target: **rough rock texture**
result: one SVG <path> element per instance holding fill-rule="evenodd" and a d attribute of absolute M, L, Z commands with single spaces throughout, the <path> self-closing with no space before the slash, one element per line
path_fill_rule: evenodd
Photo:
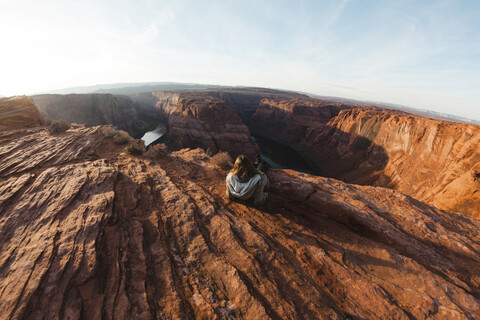
<path fill-rule="evenodd" d="M 73 129 L 59 135 L 51 135 L 44 129 L 1 132 L 0 140 L 0 319 L 78 318 L 99 319 L 472 319 L 480 318 L 480 222 L 471 218 L 441 211 L 393 190 L 376 187 L 350 185 L 336 180 L 300 174 L 292 171 L 271 170 L 269 175 L 271 182 L 269 202 L 261 208 L 253 208 L 249 202 L 230 202 L 225 197 L 225 172 L 213 165 L 202 150 L 182 150 L 158 159 L 128 156 L 109 138 L 103 138 L 107 127 Z"/>
<path fill-rule="evenodd" d="M 139 138 L 143 135 L 142 124 L 138 117 L 132 101 L 128 96 L 105 94 L 71 94 L 65 95 L 47 94 L 37 95 L 32 97 L 44 118 L 48 120 L 54 120 L 63 119 L 70 122 L 83 123 L 92 126 L 106 124 L 112 124 L 123 130 L 128 131 L 132 137 Z"/>
<path fill-rule="evenodd" d="M 475 172 L 480 171 L 480 152 L 477 147 L 480 141 L 480 126 L 441 121 L 414 116 L 404 112 L 371 107 L 367 105 L 353 105 L 300 97 L 278 97 L 261 99 L 255 110 L 247 121 L 252 132 L 288 145 L 300 152 L 310 162 L 320 167 L 322 175 L 338 178 L 350 183 L 388 187 L 401 191 L 444 210 L 457 212 L 480 218 L 480 186 Z"/>
<path fill-rule="evenodd" d="M 302 144 L 307 156 L 319 163 L 324 173 L 349 182 L 382 186 L 393 188 L 447 211 L 458 212 L 480 218 L 480 185 L 475 178 L 475 172 L 480 170 L 480 151 L 478 147 L 480 140 L 480 126 L 433 120 L 405 114 L 397 114 L 390 111 L 362 110 L 344 110 L 323 128 L 313 128 L 308 131 Z"/>
<path fill-rule="evenodd" d="M 8 97 L 0 98 L 0 130 L 5 130 L 29 128 L 46 124 L 40 114 L 32 99 L 25 96 L 14 96 L 12 97 Z"/>
<path fill-rule="evenodd" d="M 276 140 L 289 144 L 294 144 L 300 142 L 306 135 L 308 130 L 312 128 L 321 128 L 333 118 L 338 115 L 341 110 L 354 108 L 350 105 L 345 105 L 338 103 L 327 103 L 314 99 L 303 98 L 295 98 L 285 99 L 281 98 L 271 99 L 262 99 L 259 103 L 258 107 L 250 120 L 251 127 L 254 132 L 267 137 L 272 137 Z"/>
<path fill-rule="evenodd" d="M 255 142 L 251 139 L 249 130 L 242 122 L 240 118 L 231 107 L 222 100 L 207 95 L 188 92 L 177 93 L 159 92 L 140 94 L 137 95 L 142 102 L 150 100 L 144 96 L 150 95 L 156 98 L 154 108 L 162 110 L 167 121 L 167 138 L 171 144 L 180 147 L 200 147 L 214 154 L 220 151 L 227 151 L 234 158 L 240 154 L 244 154 L 253 159 L 258 152 L 259 154 L 259 149 Z M 146 104 L 142 104 L 144 110 Z"/>

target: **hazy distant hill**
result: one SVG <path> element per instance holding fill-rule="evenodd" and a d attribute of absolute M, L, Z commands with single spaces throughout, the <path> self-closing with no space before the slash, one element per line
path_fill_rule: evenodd
<path fill-rule="evenodd" d="M 418 115 L 425 117 L 441 120 L 447 120 L 467 123 L 480 125 L 480 120 L 471 119 L 455 115 L 428 110 L 422 109 L 418 109 L 401 105 L 394 104 L 388 103 L 371 103 L 378 106 L 380 106 L 395 109 L 402 110 Z"/>
<path fill-rule="evenodd" d="M 142 83 L 127 83 L 105 84 L 90 86 L 81 86 L 49 91 L 42 93 L 55 94 L 68 94 L 75 93 L 79 94 L 86 93 L 104 93 L 129 95 L 142 92 L 157 91 L 169 91 L 191 89 L 206 89 L 233 88 L 230 86 L 212 85 L 204 84 L 169 82 L 146 82 Z M 307 94 L 313 98 L 350 104 L 366 104 L 386 108 L 401 110 L 425 117 L 442 120 L 461 122 L 480 125 L 480 120 L 469 119 L 464 117 L 432 111 L 414 108 L 396 104 L 371 101 L 363 101 L 339 97 L 323 96 L 298 91 L 298 93 Z"/>
<path fill-rule="evenodd" d="M 134 94 L 140 92 L 172 90 L 192 89 L 220 88 L 224 86 L 214 85 L 199 84 L 187 83 L 165 82 L 149 82 L 145 83 L 128 83 L 106 84 L 90 86 L 84 86 L 67 88 L 45 92 L 51 94 L 68 94 L 75 93 L 79 94 L 86 93 L 100 93 L 123 94 Z"/>
<path fill-rule="evenodd" d="M 397 104 L 380 102 L 372 101 L 363 101 L 351 99 L 336 97 L 324 96 L 314 95 L 316 94 L 304 93 L 314 98 L 324 100 L 334 101 L 343 103 L 362 104 L 372 105 L 372 106 L 391 109 L 405 111 L 420 116 L 439 120 L 460 122 L 480 125 L 480 120 L 471 119 L 455 115 L 444 113 L 410 107 Z"/>

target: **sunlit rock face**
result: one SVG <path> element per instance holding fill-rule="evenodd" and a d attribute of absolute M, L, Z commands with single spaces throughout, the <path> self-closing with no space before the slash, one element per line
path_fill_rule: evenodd
<path fill-rule="evenodd" d="M 480 241 L 478 220 L 442 211 L 396 191 L 379 187 L 353 185 L 329 178 L 317 177 L 286 170 L 270 170 L 269 200 L 259 209 L 248 202 L 231 202 L 225 196 L 225 172 L 217 167 L 201 149 L 184 149 L 156 159 L 128 155 L 105 134 L 111 127 L 75 128 L 54 136 L 43 127 L 0 132 L 0 298 L 0 319 L 46 318 L 131 319 L 357 319 L 474 319 L 480 317 Z"/>
<path fill-rule="evenodd" d="M 305 158 L 319 167 L 322 175 L 336 178 L 352 183 L 393 188 L 447 211 L 457 212 L 476 217 L 480 217 L 480 203 L 479 199 L 480 185 L 477 173 L 480 172 L 480 151 L 477 147 L 480 141 L 480 126 L 435 120 L 412 115 L 404 112 L 373 107 L 366 105 L 347 104 L 340 102 L 312 99 L 302 96 L 272 97 L 254 100 L 250 97 L 241 102 L 245 94 L 236 93 L 234 99 L 231 92 L 229 98 L 236 106 L 236 110 L 245 117 L 244 122 L 248 123 L 251 132 L 270 138 L 293 147 L 302 154 Z M 250 110 L 242 113 L 241 109 Z"/>
<path fill-rule="evenodd" d="M 29 128 L 45 124 L 45 122 L 32 99 L 25 96 L 15 96 L 11 97 L 6 97 L 0 98 L 0 130 L 5 130 Z"/>
<path fill-rule="evenodd" d="M 480 218 L 480 186 L 474 173 L 480 171 L 480 126 L 434 120 L 385 110 L 352 110 L 342 111 L 326 124 L 325 128 L 316 128 L 309 130 L 305 138 L 301 143 L 307 155 L 319 163 L 326 173 L 348 182 L 389 187 L 405 193 L 447 211 L 461 213 Z"/>
<path fill-rule="evenodd" d="M 44 118 L 48 120 L 54 120 L 63 119 L 71 122 L 82 123 L 91 126 L 106 124 L 112 124 L 119 128 L 128 132 L 135 138 L 140 138 L 143 134 L 142 123 L 138 117 L 132 101 L 129 97 L 120 95 L 104 94 L 70 94 L 64 95 L 48 94 L 36 95 L 32 97 Z"/>

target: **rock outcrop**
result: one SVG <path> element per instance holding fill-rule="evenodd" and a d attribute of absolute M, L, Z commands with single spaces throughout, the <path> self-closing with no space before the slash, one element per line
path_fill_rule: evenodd
<path fill-rule="evenodd" d="M 342 111 L 324 127 L 310 129 L 301 143 L 308 157 L 319 163 L 324 173 L 352 183 L 368 184 L 393 188 L 447 211 L 461 213 L 480 218 L 480 185 L 475 179 L 475 171 L 480 169 L 480 151 L 478 147 L 480 140 L 480 126 L 440 121 L 389 111 L 356 109 Z"/>
<path fill-rule="evenodd" d="M 56 120 L 63 119 L 72 122 L 87 124 L 89 126 L 93 126 L 107 124 L 112 124 L 123 130 L 128 131 L 132 137 L 139 138 L 143 135 L 142 123 L 139 119 L 131 99 L 127 96 L 107 94 L 69 94 L 65 95 L 49 94 L 35 95 L 32 98 L 43 116 L 47 120 Z"/>
<path fill-rule="evenodd" d="M 333 118 L 338 115 L 341 110 L 354 108 L 350 105 L 345 105 L 338 103 L 326 103 L 318 100 L 303 98 L 290 98 L 262 99 L 259 103 L 249 122 L 252 129 L 257 134 L 268 137 L 272 137 L 276 140 L 292 145 L 298 143 L 304 139 L 309 129 L 316 128 L 322 128 Z"/>
<path fill-rule="evenodd" d="M 225 101 L 203 94 L 188 92 L 173 93 L 165 92 L 152 92 L 154 93 L 137 94 L 135 100 L 137 105 L 141 105 L 144 111 L 148 101 L 153 98 L 155 103 L 152 107 L 162 112 L 167 124 L 167 138 L 170 144 L 178 148 L 193 147 L 200 147 L 214 154 L 220 151 L 227 151 L 233 158 L 243 153 L 253 159 L 260 149 L 251 138 L 249 131 L 235 112 Z"/>
<path fill-rule="evenodd" d="M 479 184 L 475 175 L 475 171 L 480 171 L 480 151 L 476 147 L 480 141 L 480 126 L 441 121 L 414 116 L 405 112 L 372 107 L 367 105 L 346 104 L 342 102 L 326 101 L 301 97 L 277 97 L 260 99 L 257 106 L 248 105 L 250 100 L 245 100 L 245 108 L 250 111 L 243 113 L 250 129 L 254 133 L 293 147 L 309 161 L 319 167 L 317 171 L 326 176 L 337 178 L 350 183 L 387 187 L 401 191 L 444 210 L 457 212 L 480 218 Z M 237 106 L 241 109 L 241 103 L 237 101 Z"/>
<path fill-rule="evenodd" d="M 271 185 L 268 203 L 259 209 L 246 202 L 232 202 L 225 198 L 225 172 L 214 165 L 202 150 L 180 150 L 159 159 L 128 156 L 104 134 L 109 127 L 73 128 L 60 135 L 52 135 L 44 128 L 0 132 L 0 319 L 46 318 L 131 319 L 472 319 L 480 318 L 480 222 L 468 217 L 444 212 L 396 191 L 378 187 L 352 185 L 333 179 L 311 176 L 287 170 L 270 170 Z M 186 112 L 203 112 L 194 108 L 185 108 Z"/>
<path fill-rule="evenodd" d="M 8 130 L 29 128 L 44 125 L 45 122 L 31 98 L 24 96 L 14 96 L 12 97 L 8 97 L 0 98 L 0 130 Z"/>

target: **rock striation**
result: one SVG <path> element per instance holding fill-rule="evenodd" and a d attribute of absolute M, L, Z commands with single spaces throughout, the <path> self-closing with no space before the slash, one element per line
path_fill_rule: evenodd
<path fill-rule="evenodd" d="M 81 123 L 93 126 L 107 124 L 112 124 L 119 128 L 128 132 L 135 138 L 140 138 L 143 134 L 142 123 L 139 119 L 135 109 L 131 100 L 128 96 L 107 94 L 69 94 L 65 95 L 51 94 L 43 94 L 41 95 L 35 95 L 31 97 L 46 120 L 57 120 L 62 119 L 71 122 Z"/>
<path fill-rule="evenodd" d="M 441 121 L 412 115 L 405 112 L 363 105 L 346 104 L 342 102 L 326 101 L 301 97 L 276 97 L 261 99 L 256 107 L 250 106 L 247 110 L 253 110 L 246 121 L 249 125 L 250 130 L 254 133 L 290 146 L 298 151 L 309 161 L 319 167 L 322 175 L 336 178 L 352 183 L 386 187 L 401 191 L 444 210 L 457 212 L 480 218 L 479 185 L 475 172 L 480 171 L 480 152 L 476 147 L 480 141 L 480 127 L 475 125 Z"/>
<path fill-rule="evenodd" d="M 203 150 L 184 149 L 157 159 L 129 156 L 106 135 L 109 127 L 73 128 L 59 135 L 52 135 L 44 128 L 0 132 L 0 319 L 48 318 L 129 319 L 468 319 L 480 318 L 480 223 L 475 219 L 442 211 L 394 190 L 379 187 L 352 185 L 331 178 L 316 177 L 287 170 L 270 170 L 269 177 L 271 182 L 269 202 L 258 209 L 247 202 L 230 202 L 224 194 L 226 172 L 215 166 Z M 197 110 L 184 103 L 186 113 Z"/>
<path fill-rule="evenodd" d="M 324 173 L 352 183 L 368 184 L 393 188 L 447 211 L 458 212 L 480 218 L 480 185 L 475 179 L 475 171 L 480 170 L 480 152 L 478 148 L 480 141 L 480 126 L 434 120 L 411 115 L 382 110 L 355 110 L 342 111 L 322 128 L 310 128 L 301 144 L 308 157 L 320 164 Z"/>
<path fill-rule="evenodd" d="M 233 158 L 243 153 L 253 159 L 259 152 L 259 148 L 250 136 L 250 132 L 233 109 L 223 100 L 203 94 L 188 92 L 179 92 L 175 93 L 165 92 L 154 92 L 152 93 L 138 94 L 133 98 L 137 105 L 141 105 L 143 110 L 147 109 L 148 101 L 153 99 L 154 103 L 151 107 L 161 111 L 167 123 L 167 138 L 170 144 L 178 148 L 191 147 L 200 147 L 214 154 L 220 151 L 227 151 Z"/>
<path fill-rule="evenodd" d="M 0 98 L 0 130 L 7 130 L 29 128 L 44 125 L 45 121 L 40 114 L 32 99 L 25 96 L 14 96 L 12 97 L 6 97 Z"/>

